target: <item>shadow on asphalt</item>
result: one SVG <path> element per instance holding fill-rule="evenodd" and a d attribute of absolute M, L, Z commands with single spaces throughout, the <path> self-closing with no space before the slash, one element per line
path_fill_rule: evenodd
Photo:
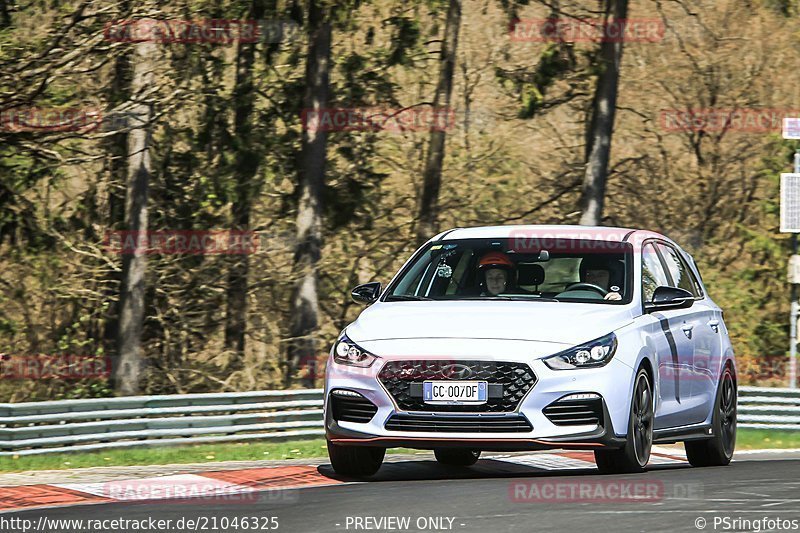
<path fill-rule="evenodd" d="M 603 476 L 594 468 L 571 469 L 557 470 L 546 470 L 522 464 L 517 464 L 491 459 L 481 459 L 472 467 L 455 467 L 440 464 L 434 460 L 415 460 L 384 463 L 377 474 L 367 479 L 350 478 L 337 475 L 333 470 L 330 464 L 324 464 L 317 467 L 317 471 L 323 476 L 340 481 L 367 481 L 371 482 L 404 481 L 442 480 L 455 479 L 484 479 L 530 477 L 534 478 L 584 476 Z M 654 465 L 648 466 L 647 471 L 652 472 L 656 471 L 690 469 L 690 464 L 680 464 Z"/>

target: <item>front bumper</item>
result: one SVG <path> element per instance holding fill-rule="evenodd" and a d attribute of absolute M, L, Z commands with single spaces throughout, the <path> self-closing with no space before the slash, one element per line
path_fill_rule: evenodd
<path fill-rule="evenodd" d="M 327 438 L 334 443 L 355 445 L 428 449 L 443 447 L 468 447 L 491 451 L 509 450 L 618 448 L 624 445 L 629 412 L 633 370 L 614 358 L 604 368 L 552 371 L 540 360 L 526 361 L 505 358 L 501 361 L 525 362 L 536 376 L 535 382 L 512 410 L 504 409 L 500 412 L 437 412 L 398 398 L 395 388 L 393 397 L 378 376 L 387 361 L 382 360 L 371 369 L 353 369 L 329 361 L 325 391 L 325 422 Z M 565 425 L 553 421 L 552 410 L 545 412 L 547 408 L 566 396 L 587 393 L 599 395 L 598 423 Z M 375 413 L 368 422 L 339 420 L 334 417 L 329 391 L 340 389 L 356 392 L 375 407 Z M 501 426 L 505 429 L 495 431 L 491 428 Z M 412 421 L 401 425 L 398 420 Z M 495 363 L 501 359 L 485 359 Z M 471 429 L 459 430 L 462 425 Z M 410 404 L 416 409 L 407 409 Z"/>

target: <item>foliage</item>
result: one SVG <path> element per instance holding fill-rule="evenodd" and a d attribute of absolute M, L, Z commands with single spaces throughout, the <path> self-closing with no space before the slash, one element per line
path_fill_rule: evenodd
<path fill-rule="evenodd" d="M 697 108 L 789 108 L 796 104 L 798 44 L 790 2 L 758 2 L 743 10 L 735 0 L 693 2 L 691 8 L 654 0 L 635 5 L 635 17 L 662 20 L 666 31 L 659 42 L 626 43 L 604 223 L 660 230 L 688 247 L 702 269 L 710 294 L 724 309 L 744 381 L 783 381 L 783 368 L 764 373 L 764 362 L 784 357 L 788 341 L 788 291 L 783 279 L 790 242 L 778 232 L 778 174 L 789 170 L 794 147 L 768 132 L 665 129 L 663 110 Z M 577 223 L 578 188 L 583 172 L 584 127 L 594 78 L 596 43 L 512 42 L 508 36 L 509 19 L 547 19 L 553 6 L 546 3 L 466 0 L 464 5 L 454 92 L 455 121 L 449 133 L 441 190 L 442 226 L 520 223 Z M 119 174 L 125 129 L 107 125 L 88 131 L 0 131 L 0 353 L 63 353 L 114 355 L 121 257 L 104 247 L 105 232 L 121 228 L 125 191 Z M 253 77 L 257 80 L 253 124 L 258 140 L 251 227 L 263 236 L 259 250 L 251 256 L 245 355 L 238 365 L 223 347 L 228 259 L 218 255 L 150 255 L 148 261 L 144 349 L 148 359 L 146 393 L 225 391 L 275 387 L 284 382 L 282 359 L 288 336 L 297 199 L 297 174 L 307 37 L 302 29 L 282 43 L 259 43 Z M 323 204 L 325 227 L 320 273 L 321 346 L 327 346 L 360 309 L 348 297 L 356 283 L 388 279 L 412 250 L 427 130 L 401 131 L 339 131 L 330 133 Z M 236 44 L 174 43 L 158 45 L 150 229 L 227 229 L 231 224 L 231 208 L 237 194 L 232 176 L 237 144 L 233 114 Z M 110 5 L 98 1 L 15 4 L 0 28 L 0 112 L 21 108 L 100 107 L 108 117 L 131 97 L 122 89 L 130 74 L 131 43 L 105 41 L 102 29 L 110 20 L 148 16 L 164 19 L 243 18 L 249 3 L 131 1 Z M 433 94 L 446 1 L 389 2 L 385 1 L 332 3 L 333 37 L 331 105 L 337 108 L 426 109 Z M 15 400 L 109 395 L 110 383 L 6 382 L 0 396 Z M 304 22 L 303 2 L 270 2 L 270 18 Z M 560 10 L 576 16 L 592 16 L 595 2 L 560 2 Z"/>

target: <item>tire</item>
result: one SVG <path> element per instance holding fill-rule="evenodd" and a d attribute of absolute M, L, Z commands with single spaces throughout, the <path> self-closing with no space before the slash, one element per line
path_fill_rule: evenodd
<path fill-rule="evenodd" d="M 343 476 L 354 477 L 368 477 L 374 475 L 380 468 L 385 455 L 386 449 L 374 447 L 337 445 L 327 441 L 328 454 L 333 468 L 336 473 Z"/>
<path fill-rule="evenodd" d="M 601 473 L 606 474 L 633 473 L 643 472 L 649 460 L 653 439 L 654 405 L 653 388 L 648 373 L 641 367 L 634 380 L 634 390 L 631 405 L 626 443 L 623 448 L 608 450 L 594 450 L 596 464 Z"/>
<path fill-rule="evenodd" d="M 725 466 L 730 463 L 735 448 L 737 419 L 736 384 L 730 367 L 726 367 L 720 379 L 714 406 L 714 412 L 712 418 L 713 437 L 708 439 L 689 441 L 684 442 L 688 460 L 691 465 L 696 467 L 715 466 Z"/>
<path fill-rule="evenodd" d="M 474 465 L 481 455 L 481 451 L 459 448 L 439 448 L 434 450 L 435 457 L 439 463 L 452 466 L 461 466 L 465 467 Z"/>

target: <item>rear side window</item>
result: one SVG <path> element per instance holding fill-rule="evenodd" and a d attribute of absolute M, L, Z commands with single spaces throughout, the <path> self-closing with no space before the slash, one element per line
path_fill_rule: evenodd
<path fill-rule="evenodd" d="M 653 295 L 657 286 L 669 286 L 669 281 L 655 248 L 652 244 L 647 244 L 643 247 L 642 254 L 642 288 L 644 301 L 648 302 L 652 301 Z"/>
<path fill-rule="evenodd" d="M 680 288 L 689 291 L 696 297 L 701 297 L 702 293 L 690 269 L 677 250 L 670 246 L 659 243 L 658 247 L 665 261 L 668 270 L 673 281 L 672 286 Z"/>

